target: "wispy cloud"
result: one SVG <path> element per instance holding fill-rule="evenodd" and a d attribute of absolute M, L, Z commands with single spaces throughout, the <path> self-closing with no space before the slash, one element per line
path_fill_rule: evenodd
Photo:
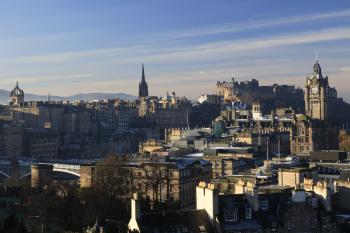
<path fill-rule="evenodd" d="M 346 10 L 331 12 L 303 15 L 292 17 L 284 18 L 269 20 L 257 20 L 249 22 L 237 24 L 226 23 L 222 24 L 210 25 L 202 28 L 186 30 L 176 32 L 172 34 L 170 32 L 170 37 L 178 39 L 181 38 L 203 36 L 216 34 L 229 33 L 243 31 L 262 28 L 272 27 L 285 25 L 302 23 L 315 21 L 318 20 L 328 20 L 334 18 L 339 18 L 350 17 L 350 9 L 346 9 Z"/>
<path fill-rule="evenodd" d="M 330 28 L 319 31 L 312 31 L 297 33 L 280 35 L 271 37 L 259 37 L 252 39 L 229 40 L 212 42 L 190 46 L 186 45 L 180 45 L 172 48 L 162 47 L 161 43 L 157 48 L 144 46 L 132 46 L 89 50 L 58 53 L 20 57 L 15 59 L 16 62 L 33 63 L 61 63 L 75 61 L 83 61 L 90 59 L 98 61 L 105 60 L 111 60 L 117 64 L 133 63 L 141 61 L 183 61 L 205 59 L 211 59 L 225 56 L 229 56 L 234 52 L 271 48 L 281 46 L 287 46 L 321 42 L 348 39 L 350 39 L 350 27 L 340 27 L 338 28 Z"/>
<path fill-rule="evenodd" d="M 242 52 L 251 50 L 265 49 L 282 46 L 288 46 L 322 42 L 347 39 L 350 39 L 350 27 L 343 27 L 339 28 L 332 28 L 319 31 L 314 31 L 290 34 L 286 34 L 281 36 L 267 37 L 263 37 L 251 39 L 233 40 L 207 43 L 205 44 L 188 47 L 183 47 L 174 52 L 164 52 L 157 54 L 152 54 L 143 58 L 147 61 L 184 61 L 206 59 L 216 59 L 219 57 L 232 56 L 232 52 Z"/>

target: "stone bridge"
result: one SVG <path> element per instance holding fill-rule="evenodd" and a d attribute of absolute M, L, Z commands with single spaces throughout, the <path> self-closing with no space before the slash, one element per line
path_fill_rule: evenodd
<path fill-rule="evenodd" d="M 25 162 L 21 162 L 21 161 L 15 164 L 13 164 L 9 161 L 0 161 L 0 176 L 2 176 L 8 178 L 15 176 L 21 178 L 27 177 L 31 175 L 31 171 L 32 171 L 31 167 L 37 165 L 48 165 L 53 166 L 53 172 L 56 172 L 70 174 L 80 178 L 80 165 L 73 164 L 57 163 L 45 163 Z"/>

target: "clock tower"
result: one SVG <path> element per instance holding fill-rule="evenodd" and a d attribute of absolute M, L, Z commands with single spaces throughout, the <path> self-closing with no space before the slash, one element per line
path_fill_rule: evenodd
<path fill-rule="evenodd" d="M 305 111 L 306 115 L 313 119 L 326 120 L 328 116 L 328 111 L 329 89 L 328 76 L 323 77 L 321 67 L 317 60 L 313 67 L 313 72 L 311 77 L 307 77 L 306 80 L 304 99 L 305 99 Z"/>

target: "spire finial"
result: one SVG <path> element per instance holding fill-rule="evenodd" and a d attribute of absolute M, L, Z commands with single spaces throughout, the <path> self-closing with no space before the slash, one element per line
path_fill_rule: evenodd
<path fill-rule="evenodd" d="M 315 53 L 316 62 L 318 63 L 318 54 L 317 49 Z"/>
<path fill-rule="evenodd" d="M 142 62 L 142 81 L 145 81 L 145 76 L 144 69 L 144 65 Z"/>

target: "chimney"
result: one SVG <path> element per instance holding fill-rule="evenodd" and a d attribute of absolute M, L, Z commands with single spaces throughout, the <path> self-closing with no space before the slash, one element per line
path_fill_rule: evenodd
<path fill-rule="evenodd" d="M 249 182 L 248 182 L 246 186 L 244 188 L 244 193 L 249 203 L 253 210 L 254 211 L 258 211 L 259 209 L 259 197 L 258 190 L 253 183 Z"/>
<path fill-rule="evenodd" d="M 331 188 L 329 188 L 327 182 L 317 182 L 317 183 L 314 187 L 314 192 L 317 194 L 320 201 L 325 210 L 329 212 L 332 211 L 331 198 Z"/>
<path fill-rule="evenodd" d="M 204 182 L 200 182 L 198 186 L 196 188 L 196 209 L 204 209 L 207 213 L 211 222 L 211 224 L 215 225 L 216 218 L 218 214 L 219 210 L 218 205 L 218 190 L 215 189 L 215 185 L 210 183 L 208 184 Z"/>
<path fill-rule="evenodd" d="M 139 194 L 135 193 L 134 192 L 133 197 L 131 200 L 131 218 L 133 219 L 137 219 L 135 220 L 139 219 L 140 215 L 140 204 L 138 199 L 138 195 Z"/>
<path fill-rule="evenodd" d="M 139 232 L 140 232 L 139 226 L 138 224 L 138 220 L 140 217 L 141 213 L 140 208 L 140 204 L 138 198 L 138 194 L 136 193 L 135 192 L 131 200 L 131 216 L 130 220 L 128 224 L 128 228 L 130 231 L 134 231 L 135 230 Z"/>

